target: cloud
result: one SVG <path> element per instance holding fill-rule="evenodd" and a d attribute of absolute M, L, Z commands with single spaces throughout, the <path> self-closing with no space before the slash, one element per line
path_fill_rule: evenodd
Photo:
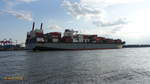
<path fill-rule="evenodd" d="M 3 13 L 0 9 L 0 15 L 3 14 Z"/>
<path fill-rule="evenodd" d="M 12 10 L 8 10 L 4 12 L 7 12 L 5 13 L 11 14 L 11 15 L 16 17 L 16 18 L 24 20 L 31 21 L 33 20 L 32 15 L 30 12 L 24 11 L 16 11 Z"/>
<path fill-rule="evenodd" d="M 39 0 L 17 0 L 17 1 L 29 3 L 32 2 L 37 1 Z"/>
<path fill-rule="evenodd" d="M 30 3 L 35 1 L 39 1 L 37 0 L 0 0 L 2 1 L 5 3 L 5 7 L 4 7 L 2 11 L 1 9 L 1 14 L 9 14 L 16 17 L 16 18 L 24 20 L 31 21 L 33 20 L 32 13 L 24 10 L 16 10 L 13 8 L 19 4 L 24 2 L 25 3 Z"/>
<path fill-rule="evenodd" d="M 103 6 L 108 6 L 120 4 L 126 4 L 138 2 L 145 1 L 143 0 L 80 0 L 82 4 L 92 5 L 90 6 L 94 5 L 95 6 L 97 6 L 99 7 L 101 4 L 101 8 Z"/>
<path fill-rule="evenodd" d="M 37 0 L 0 0 L 8 3 L 11 2 L 24 2 L 28 3 L 36 1 L 39 1 Z"/>
<path fill-rule="evenodd" d="M 48 28 L 52 29 L 56 30 L 54 29 L 58 30 L 63 29 L 63 28 L 57 25 L 53 25 Z"/>
<path fill-rule="evenodd" d="M 121 25 L 127 24 L 126 19 L 117 17 L 113 17 L 115 18 L 119 18 L 117 20 L 111 21 L 108 19 L 107 18 L 108 16 L 106 15 L 110 13 L 105 9 L 109 6 L 112 6 L 118 4 L 124 4 L 136 2 L 143 1 L 141 0 L 81 0 L 78 2 L 72 2 L 68 0 L 64 0 L 63 3 L 63 5 L 67 11 L 69 15 L 70 15 L 76 18 L 76 19 L 80 19 L 83 18 L 84 20 L 88 20 L 88 21 L 90 20 L 95 26 L 100 27 L 109 27 Z"/>
<path fill-rule="evenodd" d="M 89 17 L 89 18 L 96 15 L 99 15 L 101 12 L 98 10 L 84 6 L 82 6 L 82 4 L 75 2 L 74 3 L 66 0 L 63 2 L 63 6 L 67 9 L 68 13 L 77 19 L 80 19 L 82 17 Z"/>
<path fill-rule="evenodd" d="M 125 20 L 127 19 L 119 18 L 121 19 L 117 19 L 117 20 L 112 22 L 106 21 L 97 20 L 93 21 L 93 25 L 94 23 L 96 26 L 107 27 L 114 26 L 118 25 L 116 26 L 121 25 L 123 25 L 128 23 L 129 22 Z"/>

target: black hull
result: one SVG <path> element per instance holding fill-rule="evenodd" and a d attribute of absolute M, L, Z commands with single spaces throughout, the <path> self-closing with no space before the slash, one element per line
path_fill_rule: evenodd
<path fill-rule="evenodd" d="M 63 43 L 48 43 L 42 44 L 38 43 L 40 44 L 30 44 L 26 45 L 26 48 L 30 50 L 90 50 L 105 49 L 118 49 L 122 48 L 123 44 L 86 44 L 82 43 L 84 44 L 80 44 L 68 43 L 69 44 Z"/>

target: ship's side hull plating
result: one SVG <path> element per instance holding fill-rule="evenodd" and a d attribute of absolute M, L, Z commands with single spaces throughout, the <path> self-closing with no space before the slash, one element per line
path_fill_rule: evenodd
<path fill-rule="evenodd" d="M 85 43 L 35 43 L 31 44 L 27 44 L 26 47 L 27 49 L 32 50 L 87 50 L 102 49 L 117 49 L 122 48 L 123 44 L 99 44 Z"/>

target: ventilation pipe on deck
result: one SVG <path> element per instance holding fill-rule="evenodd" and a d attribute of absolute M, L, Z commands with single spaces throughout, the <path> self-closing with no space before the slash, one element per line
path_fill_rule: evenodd
<path fill-rule="evenodd" d="M 33 22 L 32 31 L 34 31 L 35 23 L 36 22 Z"/>
<path fill-rule="evenodd" d="M 43 23 L 41 23 L 41 25 L 40 29 L 42 30 L 43 27 Z"/>

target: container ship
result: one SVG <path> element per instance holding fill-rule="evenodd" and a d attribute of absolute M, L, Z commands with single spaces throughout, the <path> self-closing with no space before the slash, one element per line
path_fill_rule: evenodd
<path fill-rule="evenodd" d="M 113 39 L 97 36 L 99 35 L 93 34 L 95 35 L 83 34 L 79 34 L 78 31 L 76 31 L 69 29 L 65 29 L 65 30 L 62 36 L 61 32 L 54 32 L 44 33 L 43 30 L 42 25 L 43 27 L 43 23 L 41 23 L 41 25 L 40 29 L 35 29 L 35 23 L 33 22 L 32 30 L 29 32 L 27 32 L 26 45 L 26 49 L 31 50 L 86 50 L 103 49 L 117 49 L 122 48 L 125 43 L 125 42 L 119 39 Z"/>

